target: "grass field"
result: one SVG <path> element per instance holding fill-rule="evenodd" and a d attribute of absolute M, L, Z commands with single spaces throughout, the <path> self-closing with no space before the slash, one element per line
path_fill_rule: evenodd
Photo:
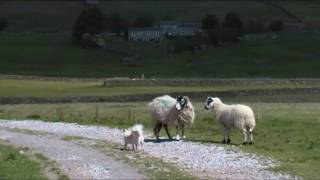
<path fill-rule="evenodd" d="M 112 96 L 117 95 L 138 94 L 159 93 L 182 92 L 216 91 L 237 90 L 265 89 L 290 88 L 301 88 L 320 87 L 320 84 L 271 84 L 249 85 L 216 85 L 208 86 L 204 85 L 184 86 L 152 86 L 148 87 L 142 86 L 123 86 L 119 87 L 115 86 L 105 87 L 102 86 L 103 82 L 101 81 L 85 81 L 77 80 L 73 81 L 33 80 L 18 79 L 20 80 L 8 79 L 0 79 L 0 96 L 22 96 L 45 97 L 52 97 L 75 96 Z"/>
<path fill-rule="evenodd" d="M 134 77 L 138 77 L 143 73 L 147 78 L 154 77 L 263 77 L 273 77 L 277 78 L 296 77 L 320 77 L 320 64 L 318 60 L 320 56 L 318 49 L 320 45 L 320 36 L 316 33 L 306 33 L 302 34 L 281 34 L 278 39 L 270 39 L 271 35 L 260 35 L 236 44 L 227 45 L 220 48 L 210 48 L 196 53 L 197 64 L 192 63 L 191 55 L 187 52 L 183 53 L 179 53 L 172 56 L 165 56 L 162 49 L 153 44 L 147 44 L 140 46 L 130 43 L 115 43 L 114 46 L 123 51 L 132 51 L 130 47 L 134 46 L 136 48 L 133 54 L 137 57 L 131 65 L 126 65 L 122 64 L 122 59 L 127 56 L 116 52 L 90 49 L 84 49 L 75 45 L 71 42 L 70 37 L 65 35 L 41 35 L 31 34 L 27 36 L 10 34 L 0 34 L 0 54 L 1 60 L 0 73 L 5 74 L 32 75 L 62 76 L 79 77 L 117 77 L 121 76 Z"/>
<path fill-rule="evenodd" d="M 242 133 L 234 130 L 231 139 L 236 146 L 240 146 L 242 150 L 270 156 L 281 161 L 281 165 L 273 170 L 287 171 L 303 177 L 307 179 L 316 179 L 319 177 L 320 157 L 320 137 L 318 132 L 320 125 L 320 103 L 258 103 L 260 102 L 248 103 L 240 99 L 232 99 L 233 102 L 243 102 L 252 106 L 255 112 L 257 120 L 257 126 L 254 135 L 255 145 L 244 147 L 240 145 L 242 141 Z M 90 124 L 105 125 L 123 128 L 128 127 L 135 123 L 143 123 L 148 131 L 152 129 L 150 120 L 147 109 L 147 102 L 141 102 L 139 103 L 101 103 L 79 104 L 62 104 L 40 105 L 16 105 L 0 106 L 0 118 L 11 119 L 42 119 L 48 121 L 53 121 L 74 122 L 82 124 Z M 186 133 L 188 140 L 205 143 L 219 143 L 222 139 L 222 132 L 211 117 L 211 112 L 203 110 L 203 102 L 195 102 L 196 114 L 196 119 L 193 126 L 187 128 Z"/>
<path fill-rule="evenodd" d="M 41 171 L 41 167 L 40 163 L 30 159 L 24 155 L 20 154 L 18 149 L 12 147 L 4 144 L 0 142 L 0 179 L 47 179 L 42 175 Z"/>

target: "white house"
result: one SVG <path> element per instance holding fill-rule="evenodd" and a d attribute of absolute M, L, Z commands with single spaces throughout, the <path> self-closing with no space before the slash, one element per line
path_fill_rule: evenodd
<path fill-rule="evenodd" d="M 128 38 L 129 40 L 142 41 L 160 41 L 162 39 L 163 35 L 163 34 L 160 28 L 154 28 L 149 27 L 145 28 L 129 28 L 128 31 Z"/>
<path fill-rule="evenodd" d="M 201 23 L 189 22 L 185 22 L 187 23 L 181 23 L 179 27 L 179 30 L 178 35 L 181 36 L 193 36 L 197 34 L 199 32 L 201 32 L 201 27 L 202 27 Z"/>
<path fill-rule="evenodd" d="M 166 34 L 170 36 L 174 36 L 178 34 L 179 30 L 179 22 L 177 21 L 162 21 L 159 26 L 161 29 L 164 35 L 165 34 Z"/>

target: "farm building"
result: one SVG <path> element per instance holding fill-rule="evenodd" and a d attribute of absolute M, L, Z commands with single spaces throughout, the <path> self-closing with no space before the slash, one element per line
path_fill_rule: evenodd
<path fill-rule="evenodd" d="M 170 36 L 174 36 L 178 34 L 179 30 L 179 22 L 177 21 L 162 21 L 159 26 L 161 29 L 164 35 L 165 34 L 166 34 Z"/>
<path fill-rule="evenodd" d="M 161 21 L 158 28 L 151 27 L 139 28 L 129 28 L 128 31 L 128 38 L 129 40 L 140 41 L 161 41 L 164 35 L 175 36 L 193 36 L 197 33 L 201 31 L 201 23 L 189 22 L 180 23 L 179 21 Z"/>
<path fill-rule="evenodd" d="M 160 28 L 153 28 L 150 27 L 146 28 L 129 28 L 128 31 L 128 38 L 129 40 L 142 41 L 160 41 L 162 39 L 163 35 L 163 34 Z"/>
<path fill-rule="evenodd" d="M 181 23 L 179 27 L 179 30 L 178 35 L 181 36 L 193 36 L 197 34 L 197 33 L 201 31 L 201 27 L 202 27 L 201 23 L 187 22 L 189 23 Z"/>

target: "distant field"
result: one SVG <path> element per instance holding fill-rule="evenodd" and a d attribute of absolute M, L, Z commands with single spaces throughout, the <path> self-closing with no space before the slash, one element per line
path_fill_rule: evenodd
<path fill-rule="evenodd" d="M 118 86 L 104 87 L 102 86 L 102 82 L 96 81 L 54 81 L 32 80 L 26 80 L 0 79 L 0 96 L 22 96 L 45 97 L 53 97 L 76 96 L 113 96 L 117 95 L 140 94 L 163 93 L 163 94 L 173 92 L 189 92 L 212 91 L 240 90 L 261 89 L 268 89 L 291 88 L 303 88 L 320 87 L 320 84 L 309 84 L 305 85 L 301 84 L 272 84 L 250 85 L 216 85 L 208 86 L 204 85 L 196 86 L 126 86 L 116 87 Z"/>
<path fill-rule="evenodd" d="M 320 103 L 261 103 L 257 102 L 248 103 L 245 98 L 233 98 L 228 100 L 229 103 L 237 103 L 241 102 L 250 105 L 254 109 L 257 121 L 257 126 L 254 133 L 254 145 L 244 147 L 240 145 L 242 141 L 242 133 L 238 131 L 234 130 L 231 137 L 232 142 L 246 152 L 253 152 L 273 157 L 281 162 L 280 166 L 273 170 L 282 171 L 288 171 L 296 175 L 301 176 L 306 179 L 316 179 L 320 176 L 319 172 L 320 162 L 320 138 L 319 134 L 320 118 Z M 25 105 L 0 105 L 0 118 L 7 119 L 41 119 L 53 122 L 74 122 L 82 124 L 93 124 L 124 128 L 128 127 L 135 123 L 142 123 L 147 130 L 151 131 L 152 125 L 147 108 L 147 102 L 141 102 L 137 103 L 98 103 L 76 104 Z M 195 102 L 196 116 L 194 125 L 186 128 L 186 135 L 188 140 L 204 143 L 220 143 L 222 139 L 222 131 L 211 116 L 211 112 L 203 109 L 203 102 Z M 278 97 L 270 96 L 270 99 Z M 171 134 L 175 133 L 172 129 Z"/>
<path fill-rule="evenodd" d="M 163 50 L 158 47 L 154 44 L 146 43 L 139 46 L 131 43 L 107 42 L 114 47 L 137 57 L 130 66 L 122 64 L 122 59 L 127 56 L 116 52 L 99 50 L 84 49 L 72 44 L 70 37 L 63 35 L 40 35 L 30 34 L 26 36 L 9 34 L 0 34 L 0 73 L 5 74 L 32 75 L 62 76 L 79 77 L 115 77 L 119 76 L 138 77 L 143 73 L 147 78 L 154 77 L 228 77 L 274 77 L 278 78 L 297 77 L 320 77 L 319 49 L 320 45 L 320 35 L 316 33 L 292 34 L 280 34 L 278 39 L 271 39 L 271 34 L 255 36 L 238 44 L 228 45 L 218 48 L 209 48 L 200 52 L 196 52 L 197 63 L 192 63 L 192 59 L 190 53 L 181 53 L 171 56 L 163 54 Z M 133 50 L 129 48 L 133 46 L 137 47 Z"/>

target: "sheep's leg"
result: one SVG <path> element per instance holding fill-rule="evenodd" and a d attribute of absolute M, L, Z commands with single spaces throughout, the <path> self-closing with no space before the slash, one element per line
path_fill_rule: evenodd
<path fill-rule="evenodd" d="M 172 140 L 172 138 L 170 134 L 168 129 L 168 125 L 166 124 L 164 124 L 164 128 L 169 139 Z"/>
<path fill-rule="evenodd" d="M 157 129 L 157 134 L 159 138 L 159 134 L 163 124 L 161 123 L 160 122 Z"/>
<path fill-rule="evenodd" d="M 251 145 L 253 142 L 253 129 L 249 129 L 249 134 L 250 140 L 249 144 Z"/>
<path fill-rule="evenodd" d="M 125 143 L 124 148 L 125 151 L 127 148 L 127 143 Z"/>
<path fill-rule="evenodd" d="M 247 143 L 247 138 L 248 134 L 247 129 L 244 128 L 243 131 L 244 139 L 243 143 L 245 146 L 248 142 Z"/>
<path fill-rule="evenodd" d="M 133 152 L 135 150 L 135 146 L 136 145 L 132 144 Z"/>
<path fill-rule="evenodd" d="M 230 129 L 228 127 L 224 127 L 224 138 L 222 142 L 223 143 L 230 143 L 231 142 L 229 136 Z"/>
<path fill-rule="evenodd" d="M 162 125 L 161 123 L 157 123 L 154 127 L 153 131 L 154 129 L 154 135 L 155 135 L 157 140 L 159 140 L 159 133 L 161 129 Z"/>
<path fill-rule="evenodd" d="M 230 144 L 231 143 L 230 136 L 230 128 L 227 128 L 227 144 Z"/>
<path fill-rule="evenodd" d="M 177 125 L 176 128 L 176 140 L 180 140 L 179 133 L 179 128 L 180 130 L 179 125 Z"/>
<path fill-rule="evenodd" d="M 182 124 L 182 138 L 185 139 L 184 132 L 184 124 Z"/>

